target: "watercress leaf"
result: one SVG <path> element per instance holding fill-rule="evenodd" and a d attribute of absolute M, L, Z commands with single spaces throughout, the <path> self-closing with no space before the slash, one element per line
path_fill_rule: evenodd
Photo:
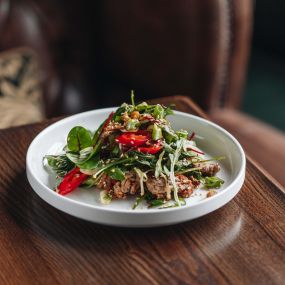
<path fill-rule="evenodd" d="M 69 151 L 76 152 L 77 152 L 85 148 L 92 146 L 92 141 L 91 136 L 88 130 L 83 127 L 79 126 L 75 126 L 77 127 L 72 128 L 68 135 L 67 140 L 67 144 Z"/>

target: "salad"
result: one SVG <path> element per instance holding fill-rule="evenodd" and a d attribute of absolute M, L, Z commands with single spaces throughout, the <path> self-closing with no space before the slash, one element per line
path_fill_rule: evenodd
<path fill-rule="evenodd" d="M 135 105 L 133 91 L 131 97 L 131 104 L 123 103 L 116 111 L 112 112 L 94 133 L 81 126 L 76 126 L 71 129 L 67 137 L 67 143 L 60 155 L 46 155 L 44 159 L 45 163 L 56 174 L 56 184 L 55 191 L 61 195 L 66 195 L 81 186 L 89 188 L 94 186 L 100 190 L 100 199 L 102 203 L 107 204 L 116 199 L 125 199 L 131 196 L 136 197 L 133 210 L 144 200 L 150 207 L 165 208 L 182 206 L 186 203 L 184 199 L 190 197 L 199 186 L 209 190 L 207 197 L 214 195 L 216 188 L 220 188 L 224 181 L 215 175 L 220 171 L 220 164 L 216 161 L 224 158 L 218 157 L 207 160 L 203 151 L 196 146 L 194 132 L 189 133 L 185 130 L 173 130 L 167 117 L 174 114 L 172 106 L 167 107 L 159 104 L 155 105 L 150 105 L 145 102 Z"/>

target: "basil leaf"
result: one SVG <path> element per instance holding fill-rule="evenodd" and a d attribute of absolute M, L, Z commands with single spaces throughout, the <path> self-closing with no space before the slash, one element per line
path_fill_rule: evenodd
<path fill-rule="evenodd" d="M 123 171 L 118 167 L 114 167 L 110 169 L 108 169 L 107 173 L 112 179 L 119 180 L 121 181 L 125 179 L 125 175 Z"/>
<path fill-rule="evenodd" d="M 69 150 L 73 152 L 77 152 L 85 148 L 92 146 L 92 140 L 89 131 L 83 127 L 77 126 L 73 128 L 72 128 L 68 135 L 67 140 L 67 146 Z"/>
<path fill-rule="evenodd" d="M 223 180 L 218 177 L 214 176 L 212 177 L 205 177 L 204 187 L 205 186 L 207 188 L 220 188 L 223 183 L 224 185 L 224 180 Z"/>

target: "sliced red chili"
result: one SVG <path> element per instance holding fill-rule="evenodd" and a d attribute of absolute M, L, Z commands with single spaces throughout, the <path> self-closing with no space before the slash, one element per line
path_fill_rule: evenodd
<path fill-rule="evenodd" d="M 62 181 L 59 185 L 58 188 L 59 192 L 58 193 L 62 195 L 65 195 L 71 192 L 81 185 L 81 183 L 85 181 L 87 179 L 88 175 L 85 174 L 80 172 L 80 168 L 76 167 L 65 175 Z"/>
<path fill-rule="evenodd" d="M 114 111 L 112 111 L 109 115 L 104 124 L 101 130 L 100 135 L 101 137 L 101 135 L 109 124 L 112 119 L 114 115 Z"/>
<path fill-rule="evenodd" d="M 151 154 L 155 154 L 162 149 L 163 146 L 159 143 L 154 144 L 149 146 L 142 147 L 138 147 L 137 149 L 139 152 Z"/>
<path fill-rule="evenodd" d="M 140 130 L 141 131 L 133 132 L 126 132 L 120 135 L 116 138 L 116 142 L 128 146 L 140 146 L 147 142 L 150 138 L 150 133 L 146 131 Z"/>
<path fill-rule="evenodd" d="M 200 154 L 204 155 L 205 153 L 201 151 L 191 148 L 187 148 L 187 150 L 190 150 L 199 154 Z"/>
<path fill-rule="evenodd" d="M 195 132 L 191 132 L 193 133 L 189 136 L 188 140 L 191 141 L 195 136 Z"/>

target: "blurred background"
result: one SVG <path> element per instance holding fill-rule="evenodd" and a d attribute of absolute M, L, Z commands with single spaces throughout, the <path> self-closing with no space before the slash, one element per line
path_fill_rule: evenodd
<path fill-rule="evenodd" d="M 135 89 L 137 101 L 178 94 L 188 96 L 209 114 L 210 118 L 234 134 L 243 145 L 248 155 L 253 157 L 280 182 L 285 184 L 283 172 L 285 157 L 284 145 L 285 113 L 285 40 L 283 27 L 285 12 L 285 1 L 277 0 L 273 4 L 263 0 L 255 1 L 249 0 L 158 0 L 154 1 L 140 0 L 105 1 L 49 0 L 0 0 L 0 128 L 4 128 L 36 122 L 49 118 L 76 113 L 91 109 L 117 105 L 129 99 L 130 90 Z"/>
<path fill-rule="evenodd" d="M 257 117 L 285 131 L 285 30 L 281 28 L 285 20 L 285 2 L 281 0 L 275 0 L 274 5 L 270 5 L 268 1 L 264 0 L 260 0 L 255 3 L 253 27 L 253 36 L 245 87 L 242 108 L 245 112 Z"/>

